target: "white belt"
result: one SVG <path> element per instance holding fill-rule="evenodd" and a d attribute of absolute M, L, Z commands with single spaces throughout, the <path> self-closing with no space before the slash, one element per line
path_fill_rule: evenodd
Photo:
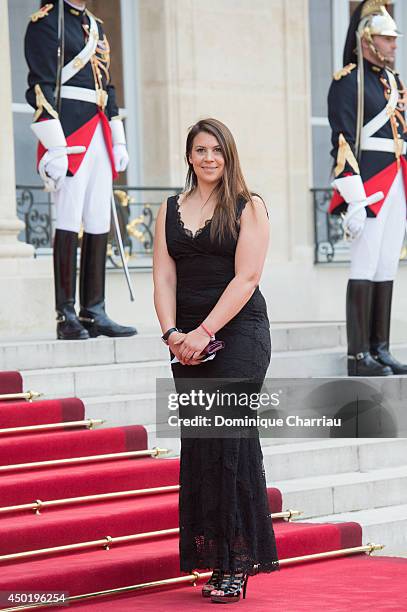
<path fill-rule="evenodd" d="M 98 91 L 90 89 L 72 86 L 63 85 L 61 88 L 61 98 L 78 100 L 93 103 L 99 106 L 103 107 L 107 104 L 108 94 L 103 90 Z"/>
<path fill-rule="evenodd" d="M 362 141 L 361 151 L 376 151 L 387 152 L 395 154 L 395 141 L 392 139 L 381 138 L 375 137 L 370 137 Z M 403 146 L 402 153 L 406 155 L 407 147 L 407 143 L 403 141 Z"/>

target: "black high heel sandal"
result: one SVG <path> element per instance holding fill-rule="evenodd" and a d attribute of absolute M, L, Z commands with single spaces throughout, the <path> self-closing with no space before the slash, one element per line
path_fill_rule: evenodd
<path fill-rule="evenodd" d="M 246 599 L 246 591 L 248 579 L 248 574 L 239 573 L 225 574 L 219 588 L 214 590 L 222 592 L 222 594 L 216 594 L 212 592 L 210 596 L 213 603 L 234 603 L 240 600 L 241 593 L 243 593 L 243 599 Z"/>
<path fill-rule="evenodd" d="M 209 598 L 211 595 L 211 591 L 219 589 L 223 579 L 223 572 L 218 569 L 214 569 L 212 575 L 207 582 L 203 585 L 202 590 L 202 596 Z"/>

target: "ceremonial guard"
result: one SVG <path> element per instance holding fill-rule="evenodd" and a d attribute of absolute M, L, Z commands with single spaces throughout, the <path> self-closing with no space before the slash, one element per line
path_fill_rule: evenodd
<path fill-rule="evenodd" d="M 109 79 L 110 49 L 101 22 L 87 10 L 85 1 L 61 0 L 54 5 L 43 1 L 39 11 L 32 16 L 25 36 L 25 55 L 29 67 L 27 101 L 36 109 L 32 128 L 38 139 L 38 170 L 47 191 L 51 191 L 56 210 L 56 229 L 54 241 L 54 270 L 57 319 L 57 338 L 62 339 L 82 339 L 104 335 L 114 337 L 135 335 L 136 328 L 118 325 L 107 316 L 105 310 L 105 269 L 107 242 L 111 219 L 112 180 L 127 167 L 128 159 L 124 129 L 117 107 L 114 88 Z M 75 308 L 76 272 L 78 237 L 82 223 L 84 230 L 81 245 L 80 278 L 80 309 L 78 318 Z"/>
<path fill-rule="evenodd" d="M 328 114 L 332 132 L 333 156 L 335 160 L 334 194 L 328 211 L 334 214 L 346 213 L 343 221 L 345 232 L 351 241 L 351 267 L 348 285 L 346 310 L 348 345 L 348 374 L 352 376 L 385 376 L 393 374 L 407 374 L 407 366 L 397 361 L 389 352 L 390 321 L 393 284 L 397 269 L 406 227 L 406 192 L 407 168 L 405 135 L 407 131 L 404 114 L 406 92 L 399 75 L 393 70 L 398 33 L 396 24 L 386 8 L 386 2 L 382 0 L 365 0 L 357 6 L 350 23 L 344 51 L 344 68 L 334 75 L 328 98 Z"/>

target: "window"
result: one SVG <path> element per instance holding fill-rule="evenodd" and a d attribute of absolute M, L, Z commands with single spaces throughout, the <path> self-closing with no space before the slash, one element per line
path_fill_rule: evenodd
<path fill-rule="evenodd" d="M 312 115 L 311 119 L 312 135 L 313 187 L 324 187 L 329 186 L 332 163 L 329 153 L 331 146 L 330 140 L 331 134 L 327 116 L 327 95 L 333 72 L 342 66 L 342 51 L 349 20 L 349 6 L 347 0 L 310 0 L 309 8 L 310 26 L 311 88 L 311 101 Z"/>
<path fill-rule="evenodd" d="M 24 37 L 30 15 L 39 9 L 39 0 L 9 0 L 8 4 L 9 16 L 10 46 L 12 77 L 12 88 L 15 158 L 17 184 L 37 184 L 38 180 L 35 165 L 37 141 L 30 127 L 32 122 L 33 110 L 25 101 L 25 92 L 27 88 L 27 68 L 24 55 Z"/>

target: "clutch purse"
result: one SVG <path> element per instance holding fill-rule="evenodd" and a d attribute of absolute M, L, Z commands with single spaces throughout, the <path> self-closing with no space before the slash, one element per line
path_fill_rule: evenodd
<path fill-rule="evenodd" d="M 210 341 L 209 343 L 202 352 L 203 359 L 207 358 L 213 355 L 217 352 L 225 347 L 225 342 L 221 340 L 215 340 L 217 339 Z"/>
<path fill-rule="evenodd" d="M 208 345 L 203 350 L 201 354 L 200 360 L 202 363 L 211 360 L 215 358 L 217 352 L 225 347 L 225 342 L 221 340 L 215 340 L 210 341 Z M 179 363 L 179 360 L 174 356 L 170 363 L 172 364 Z"/>

